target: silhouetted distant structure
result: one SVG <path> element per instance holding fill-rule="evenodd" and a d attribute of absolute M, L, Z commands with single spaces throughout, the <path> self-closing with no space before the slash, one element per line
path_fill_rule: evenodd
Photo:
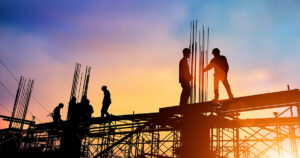
<path fill-rule="evenodd" d="M 191 74 L 190 73 L 188 60 L 190 56 L 190 49 L 186 48 L 184 48 L 182 52 L 183 53 L 183 57 L 180 61 L 179 66 L 179 83 L 181 83 L 182 91 L 180 99 L 180 105 L 184 105 L 187 104 L 190 94 L 191 90 L 192 86 L 191 88 L 190 82 L 193 78 Z"/>
<path fill-rule="evenodd" d="M 227 93 L 228 93 L 229 99 L 233 99 L 233 94 L 232 94 L 230 86 L 228 82 L 227 75 L 229 70 L 229 66 L 227 60 L 225 56 L 221 56 L 220 54 L 220 50 L 218 48 L 214 48 L 212 52 L 212 53 L 214 56 L 214 57 L 207 66 L 204 70 L 205 71 L 207 71 L 213 68 L 214 68 L 215 73 L 214 74 L 214 92 L 215 96 L 214 101 L 218 101 L 219 97 L 219 81 L 222 81 L 223 84 L 226 89 Z"/>
<path fill-rule="evenodd" d="M 64 106 L 61 102 L 54 110 L 53 113 L 53 121 L 54 123 L 58 123 L 62 121 L 61 118 L 60 112 L 61 108 L 65 107 Z"/>
<path fill-rule="evenodd" d="M 101 113 L 101 117 L 104 117 L 104 113 L 106 116 L 109 116 L 109 113 L 107 112 L 109 107 L 111 103 L 111 100 L 110 93 L 107 89 L 107 86 L 102 86 L 101 90 L 104 92 L 104 96 L 102 104 L 103 104 L 102 106 Z"/>

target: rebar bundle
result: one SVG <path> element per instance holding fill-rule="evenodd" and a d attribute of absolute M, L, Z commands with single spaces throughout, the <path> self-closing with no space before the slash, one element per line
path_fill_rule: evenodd
<path fill-rule="evenodd" d="M 21 76 L 20 78 L 18 87 L 16 95 L 13 109 L 11 118 L 12 118 L 9 125 L 9 128 L 12 128 L 23 129 L 24 121 L 19 122 L 15 122 L 14 119 L 14 118 L 18 119 L 25 120 L 28 109 L 28 107 L 32 91 L 34 82 L 34 80 L 29 79 L 27 83 L 24 76 Z M 26 85 L 27 84 L 27 87 Z"/>
<path fill-rule="evenodd" d="M 209 39 L 209 29 L 208 27 L 206 32 L 205 29 L 204 25 L 203 25 L 201 30 L 200 27 L 198 32 L 197 20 L 193 20 L 190 24 L 190 38 L 189 49 L 191 50 L 190 65 L 191 74 L 193 77 L 193 79 L 191 83 L 192 89 L 190 97 L 190 103 L 203 102 L 207 101 L 208 95 L 208 73 L 203 71 L 205 67 L 208 63 Z M 197 98 L 197 92 L 198 94 L 198 101 Z M 198 55 L 199 52 L 199 57 Z"/>

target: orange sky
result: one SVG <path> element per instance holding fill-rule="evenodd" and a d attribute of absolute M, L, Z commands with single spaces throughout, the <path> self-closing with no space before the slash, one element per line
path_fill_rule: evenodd
<path fill-rule="evenodd" d="M 88 95 L 95 112 L 92 116 L 96 117 L 100 115 L 100 108 L 103 95 L 99 88 L 106 84 L 111 92 L 112 102 L 109 112 L 115 114 L 122 114 L 158 112 L 159 108 L 178 104 L 181 88 L 178 82 L 178 65 L 182 55 L 180 51 L 189 44 L 189 22 L 193 19 L 198 19 L 200 23 L 211 27 L 211 37 L 210 48 L 218 47 L 227 58 L 230 66 L 229 79 L 235 97 L 282 90 L 287 90 L 286 85 L 290 84 L 292 89 L 300 86 L 299 82 L 300 76 L 296 73 L 300 63 L 298 61 L 300 54 L 298 21 L 299 17 L 298 9 L 295 1 L 283 4 L 264 1 L 246 2 L 238 2 L 234 5 L 226 4 L 215 1 L 187 2 L 149 2 L 145 3 L 133 3 L 121 2 L 117 6 L 109 2 L 95 2 L 83 5 L 79 3 L 62 3 L 56 2 L 44 4 L 30 3 L 21 3 L 17 5 L 13 5 L 8 2 L 0 6 L 0 18 L 0 58 L 17 77 L 21 75 L 35 79 L 33 94 L 48 110 L 44 110 L 34 99 L 30 101 L 29 110 L 42 122 L 52 121 L 47 115 L 61 102 L 67 105 L 70 94 L 75 62 L 92 67 Z M 14 95 L 17 89 L 17 84 L 0 64 L 0 72 L 1 80 Z M 0 101 L 7 109 L 12 110 L 14 99 L 0 85 Z M 210 72 L 209 91 L 209 100 L 213 98 L 212 76 L 213 72 Z M 221 98 L 227 98 L 223 86 L 221 86 Z M 8 127 L 6 123 L 0 119 L 0 128 Z M 11 115 L 1 107 L 0 114 L 5 115 Z M 66 118 L 66 106 L 62 111 L 62 118 Z M 31 119 L 30 113 L 26 119 Z"/>

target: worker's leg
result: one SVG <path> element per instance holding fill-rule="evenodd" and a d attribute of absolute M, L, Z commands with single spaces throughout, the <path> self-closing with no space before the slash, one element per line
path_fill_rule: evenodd
<path fill-rule="evenodd" d="M 227 76 L 227 74 L 222 80 L 224 86 L 228 94 L 229 98 L 229 99 L 233 99 L 233 95 L 228 81 Z"/>
<path fill-rule="evenodd" d="M 218 76 L 214 76 L 214 94 L 215 96 L 214 101 L 216 101 L 217 102 L 219 98 L 219 84 L 220 78 Z"/>
<path fill-rule="evenodd" d="M 106 105 L 104 104 L 101 111 L 102 113 L 101 117 L 104 117 L 104 115 L 106 116 L 110 116 L 109 115 L 107 111 L 108 111 L 108 106 L 110 105 Z"/>
<path fill-rule="evenodd" d="M 182 85 L 181 83 L 182 89 L 182 90 L 180 98 L 180 105 L 184 105 L 184 90 Z"/>
<path fill-rule="evenodd" d="M 191 87 L 189 82 L 184 83 L 182 84 L 183 92 L 183 97 L 182 104 L 180 105 L 184 105 L 188 103 L 188 100 L 190 96 L 191 91 Z"/>
<path fill-rule="evenodd" d="M 57 119 L 55 117 L 53 120 L 54 123 L 58 123 Z"/>
<path fill-rule="evenodd" d="M 104 117 L 105 111 L 104 106 L 103 104 L 101 111 L 101 117 Z"/>
<path fill-rule="evenodd" d="M 108 112 L 109 107 L 111 103 L 109 103 L 106 108 L 106 116 L 110 117 L 110 114 Z"/>
<path fill-rule="evenodd" d="M 190 94 L 191 88 L 189 82 L 185 82 L 187 83 L 181 83 L 182 89 L 182 91 L 180 99 L 180 105 L 184 105 L 187 104 Z"/>

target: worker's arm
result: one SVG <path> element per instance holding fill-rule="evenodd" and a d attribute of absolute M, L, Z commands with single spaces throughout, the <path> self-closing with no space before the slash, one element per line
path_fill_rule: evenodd
<path fill-rule="evenodd" d="M 205 72 L 213 68 L 214 63 L 211 61 L 210 62 L 204 69 L 204 73 Z"/>

